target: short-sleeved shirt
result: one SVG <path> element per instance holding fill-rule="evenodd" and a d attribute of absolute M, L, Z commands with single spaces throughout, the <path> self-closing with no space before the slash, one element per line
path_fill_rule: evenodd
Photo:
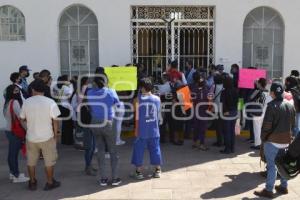
<path fill-rule="evenodd" d="M 143 138 L 144 139 L 160 137 L 159 126 L 160 107 L 161 103 L 159 97 L 154 95 L 140 95 L 138 98 L 138 105 L 137 103 L 138 109 L 137 118 L 138 122 L 137 133 L 137 137 Z"/>
<path fill-rule="evenodd" d="M 88 90 L 87 95 L 88 103 L 91 109 L 91 115 L 93 119 L 100 120 L 100 121 L 111 120 L 113 119 L 113 106 L 118 103 L 119 103 L 119 99 L 114 91 L 106 87 L 101 89 L 97 88 L 93 88 Z"/>
<path fill-rule="evenodd" d="M 29 98 L 24 102 L 20 114 L 20 119 L 26 119 L 27 129 L 26 139 L 31 142 L 36 143 L 44 142 L 49 140 L 54 136 L 53 129 L 53 125 L 52 120 L 57 118 L 61 114 L 59 109 L 56 103 L 51 99 L 44 96 L 37 95 Z"/>

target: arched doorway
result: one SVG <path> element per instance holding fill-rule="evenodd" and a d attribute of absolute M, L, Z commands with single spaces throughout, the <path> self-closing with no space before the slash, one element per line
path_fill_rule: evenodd
<path fill-rule="evenodd" d="M 70 76 L 89 73 L 94 71 L 99 64 L 98 34 L 98 23 L 97 19 L 95 15 L 91 10 L 84 6 L 80 5 L 74 5 L 65 10 L 62 15 L 60 19 L 59 27 L 60 41 L 60 53 L 61 73 L 70 75 Z"/>
<path fill-rule="evenodd" d="M 243 67 L 254 67 L 266 69 L 268 73 L 268 78 L 279 78 L 283 76 L 283 68 L 284 46 L 284 35 L 285 29 L 283 20 L 278 12 L 271 8 L 267 7 L 258 7 L 250 12 L 247 16 L 244 22 L 243 45 Z"/>

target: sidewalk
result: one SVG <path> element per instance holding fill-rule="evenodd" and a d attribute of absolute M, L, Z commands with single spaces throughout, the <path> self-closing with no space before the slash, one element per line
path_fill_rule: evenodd
<path fill-rule="evenodd" d="M 163 173 L 161 179 L 148 179 L 141 181 L 130 180 L 129 175 L 132 171 L 130 163 L 131 154 L 132 140 L 128 140 L 126 145 L 120 148 L 120 172 L 123 182 L 121 186 L 116 188 L 109 187 L 103 188 L 97 185 L 96 178 L 85 176 L 83 172 L 84 167 L 83 152 L 75 150 L 71 147 L 59 146 L 59 160 L 56 167 L 56 178 L 62 182 L 62 186 L 55 190 L 45 193 L 42 189 L 45 183 L 45 178 L 42 162 L 37 169 L 38 189 L 35 193 L 27 190 L 27 184 L 13 184 L 9 182 L 6 159 L 7 151 L 7 141 L 3 134 L 0 134 L 0 200 L 45 200 L 68 199 L 78 199 L 82 200 L 89 199 L 98 200 L 105 199 L 109 200 L 120 199 L 135 199 L 137 200 L 150 199 L 156 200 L 161 199 L 183 199 L 187 200 L 198 199 L 258 199 L 252 194 L 258 185 L 261 189 L 264 185 L 264 178 L 260 177 L 259 173 L 264 167 L 260 167 L 260 160 L 257 153 L 252 152 L 249 148 L 250 144 L 245 143 L 243 138 L 237 138 L 237 153 L 229 157 L 219 154 L 219 148 L 211 147 L 208 152 L 203 152 L 191 149 L 191 141 L 186 142 L 183 147 L 179 147 L 168 144 L 161 145 L 164 159 Z M 300 199 L 300 178 L 290 181 L 290 195 L 279 197 L 276 199 Z M 24 158 L 19 165 L 23 173 L 26 169 Z M 147 164 L 146 172 L 151 174 L 151 169 Z M 209 139 L 207 144 L 211 144 L 213 140 Z M 148 164 L 148 155 L 145 161 Z"/>

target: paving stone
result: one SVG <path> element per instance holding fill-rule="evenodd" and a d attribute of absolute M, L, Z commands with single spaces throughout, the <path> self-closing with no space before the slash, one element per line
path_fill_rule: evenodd
<path fill-rule="evenodd" d="M 44 171 L 43 161 L 40 161 L 37 170 L 37 176 L 39 183 L 39 187 L 37 191 L 33 192 L 26 190 L 27 183 L 13 184 L 8 181 L 8 175 L 6 159 L 7 151 L 7 142 L 4 136 L 0 134 L 0 200 L 14 200 L 18 199 L 23 200 L 55 200 L 59 199 L 68 200 L 123 200 L 127 199 L 134 200 L 172 200 L 220 199 L 237 200 L 259 199 L 253 193 L 255 190 L 264 188 L 265 180 L 258 173 L 265 168 L 264 165 L 260 166 L 258 155 L 250 150 L 249 145 L 245 143 L 243 138 L 237 138 L 237 152 L 232 155 L 221 155 L 218 148 L 212 148 L 206 152 L 197 151 L 191 149 L 191 141 L 187 141 L 183 147 L 179 147 L 168 144 L 161 145 L 164 159 L 163 171 L 161 179 L 151 179 L 147 177 L 145 180 L 137 181 L 129 178 L 129 174 L 134 170 L 130 162 L 133 140 L 128 140 L 126 145 L 120 147 L 120 175 L 123 182 L 120 187 L 100 187 L 97 182 L 97 178 L 86 176 L 83 171 L 84 167 L 84 163 L 83 152 L 75 150 L 71 147 L 59 145 L 59 159 L 55 168 L 55 177 L 62 182 L 62 186 L 55 190 L 45 193 L 42 189 L 46 181 Z M 300 177 L 289 182 L 290 195 L 277 197 L 276 199 L 300 199 L 299 184 L 300 186 Z M 152 168 L 149 164 L 149 155 L 145 153 L 145 164 L 144 171 L 146 176 L 152 172 Z M 26 172 L 26 160 L 20 157 L 20 171 Z M 208 144 L 212 143 L 213 139 L 208 139 Z M 97 166 L 96 159 L 94 159 L 94 166 Z"/>

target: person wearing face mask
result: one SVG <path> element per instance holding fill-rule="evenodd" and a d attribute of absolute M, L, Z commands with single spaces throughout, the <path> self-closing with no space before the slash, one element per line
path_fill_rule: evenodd
<path fill-rule="evenodd" d="M 26 132 L 21 123 L 19 117 L 18 118 L 23 102 L 21 96 L 19 87 L 13 84 L 6 88 L 6 95 L 3 113 L 7 123 L 7 127 L 5 131 L 9 143 L 8 156 L 7 160 L 9 167 L 10 172 L 9 176 L 10 180 L 14 183 L 26 182 L 30 179 L 26 177 L 25 178 L 24 173 L 20 173 L 19 169 L 18 158 L 19 153 L 21 149 L 24 145 L 25 135 Z M 22 131 L 16 131 L 20 129 Z"/>
<path fill-rule="evenodd" d="M 28 93 L 28 84 L 27 79 L 30 75 L 29 71 L 30 72 L 31 70 L 27 67 L 29 66 L 24 65 L 19 68 L 19 73 L 21 78 L 20 85 L 21 85 L 23 90 L 27 93 Z"/>
<path fill-rule="evenodd" d="M 237 88 L 238 88 L 239 74 L 239 66 L 237 64 L 233 64 L 231 67 L 230 73 L 232 74 L 233 78 L 234 87 Z"/>
<path fill-rule="evenodd" d="M 190 88 L 191 88 L 193 102 L 195 114 L 194 112 L 194 120 L 193 124 L 194 128 L 194 141 L 193 148 L 196 148 L 203 151 L 207 151 L 208 149 L 205 145 L 205 135 L 207 128 L 207 120 L 204 118 L 208 117 L 207 113 L 208 107 L 209 109 L 208 102 L 208 96 L 209 90 L 206 84 L 205 77 L 204 75 L 197 72 L 193 74 L 193 81 L 194 81 Z"/>
<path fill-rule="evenodd" d="M 17 72 L 15 72 L 10 75 L 10 79 L 13 85 L 15 85 L 19 88 L 22 100 L 24 101 L 26 99 L 24 98 L 28 96 L 26 92 L 22 87 L 20 84 L 21 80 L 20 74 Z"/>
<path fill-rule="evenodd" d="M 280 150 L 288 147 L 291 142 L 292 130 L 295 124 L 295 108 L 288 102 L 283 98 L 284 89 L 282 84 L 278 82 L 273 82 L 270 90 L 270 94 L 273 100 L 268 104 L 264 118 L 262 127 L 261 138 L 263 145 L 262 144 L 261 158 L 267 165 L 267 176 L 266 185 L 264 189 L 260 191 L 256 191 L 254 194 L 260 197 L 273 198 L 274 196 L 273 190 L 277 176 L 277 169 L 275 165 L 275 160 Z M 281 177 L 280 182 L 282 183 L 274 188 L 278 194 L 288 194 L 288 185 L 287 180 Z"/>

